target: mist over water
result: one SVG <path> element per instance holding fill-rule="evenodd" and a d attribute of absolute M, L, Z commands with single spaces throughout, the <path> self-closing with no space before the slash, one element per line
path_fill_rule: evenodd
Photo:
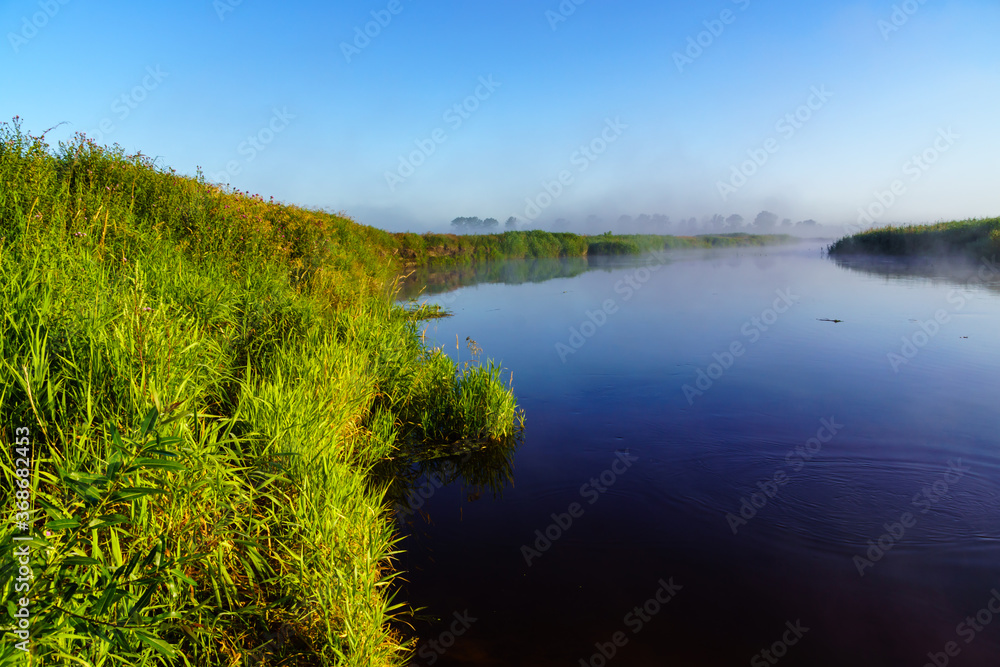
<path fill-rule="evenodd" d="M 455 316 L 426 325 L 427 340 L 468 361 L 467 335 L 513 374 L 514 388 L 528 418 L 523 443 L 510 454 L 510 480 L 488 492 L 461 483 L 425 486 L 418 511 L 399 514 L 405 536 L 400 567 L 408 572 L 401 596 L 439 620 L 420 623 L 416 664 L 648 665 L 652 664 L 925 665 L 943 656 L 954 664 L 988 665 L 1000 652 L 1000 601 L 1000 515 L 1000 467 L 996 389 L 1000 360 L 995 333 L 1000 322 L 1000 275 L 967 268 L 835 261 L 824 257 L 819 242 L 797 246 L 671 253 L 667 256 L 504 265 L 463 277 L 463 287 L 423 298 L 451 309 Z M 447 290 L 448 275 L 423 277 Z"/>
<path fill-rule="evenodd" d="M 537 207 L 530 207 L 505 220 L 489 217 L 461 216 L 452 220 L 450 224 L 440 223 L 431 227 L 436 231 L 462 234 L 469 233 L 492 233 L 520 229 L 540 229 L 553 232 L 567 232 L 588 235 L 598 235 L 608 232 L 620 234 L 683 235 L 744 233 L 755 234 L 786 234 L 801 238 L 836 237 L 877 226 L 884 226 L 891 223 L 866 218 L 859 224 L 823 224 L 812 218 L 794 220 L 767 210 L 756 212 L 746 217 L 737 213 L 704 215 L 700 217 L 674 217 L 659 213 L 654 214 L 642 213 L 636 215 L 611 213 L 578 215 L 570 218 L 560 215 L 549 215 Z"/>

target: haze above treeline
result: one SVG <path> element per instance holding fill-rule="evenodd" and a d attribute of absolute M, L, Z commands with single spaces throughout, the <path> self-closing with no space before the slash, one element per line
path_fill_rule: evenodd
<path fill-rule="evenodd" d="M 745 217 L 737 213 L 727 215 L 715 214 L 711 216 L 674 218 L 663 214 L 623 214 L 616 217 L 592 214 L 582 218 L 571 219 L 564 217 L 525 219 L 509 216 L 505 218 L 470 216 L 459 216 L 446 223 L 429 228 L 425 231 L 441 233 L 472 234 L 502 233 L 506 231 L 538 229 L 553 232 L 568 232 L 587 235 L 595 235 L 610 232 L 617 234 L 693 235 L 731 233 L 770 234 L 780 233 L 806 237 L 834 237 L 874 227 L 908 223 L 887 223 L 862 220 L 857 224 L 841 225 L 824 224 L 812 218 L 795 220 L 764 209 L 753 216 Z"/>

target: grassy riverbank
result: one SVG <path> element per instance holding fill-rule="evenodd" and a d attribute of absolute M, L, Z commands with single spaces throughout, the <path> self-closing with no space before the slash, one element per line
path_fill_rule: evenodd
<path fill-rule="evenodd" d="M 931 225 L 916 225 L 873 229 L 840 239 L 830 246 L 828 250 L 830 255 L 840 255 L 875 254 L 897 256 L 963 255 L 974 257 L 992 256 L 1000 251 L 1000 218 L 992 218 L 940 223 Z"/>
<path fill-rule="evenodd" d="M 13 482 L 21 469 L 33 486 L 27 531 L 5 519 L 0 547 L 0 588 L 5 602 L 29 596 L 34 664 L 135 665 L 381 665 L 402 663 L 408 648 L 387 621 L 402 610 L 389 594 L 395 536 L 391 516 L 368 471 L 396 454 L 398 446 L 437 448 L 460 441 L 507 441 L 521 423 L 510 388 L 491 365 L 457 367 L 444 353 L 422 347 L 413 317 L 392 303 L 386 289 L 397 267 L 392 236 L 340 217 L 277 204 L 154 168 L 148 159 L 78 141 L 55 149 L 7 124 L 0 131 L 0 426 L 3 508 L 15 518 Z M 16 590 L 15 537 L 29 536 L 33 576 L 28 591 Z M 0 663 L 9 664 L 18 653 L 10 633 L 0 645 Z"/>

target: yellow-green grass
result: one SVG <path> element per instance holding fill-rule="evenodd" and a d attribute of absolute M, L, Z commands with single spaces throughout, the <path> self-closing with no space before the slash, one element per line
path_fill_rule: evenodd
<path fill-rule="evenodd" d="M 632 255 L 668 249 L 758 246 L 791 242 L 795 238 L 787 235 L 753 235 L 738 233 L 690 236 L 646 235 L 616 235 L 609 233 L 593 236 L 580 235 L 564 232 L 553 233 L 541 230 L 511 231 L 500 234 L 457 235 L 453 234 L 393 234 L 393 240 L 398 246 L 394 251 L 403 261 L 419 265 L 450 263 L 464 263 L 514 259 L 532 259 L 602 255 Z"/>
<path fill-rule="evenodd" d="M 829 255 L 875 254 L 901 256 L 962 255 L 972 257 L 989 257 L 1000 251 L 1000 218 L 974 219 L 925 225 L 892 226 L 868 230 L 840 239 L 829 247 Z"/>
<path fill-rule="evenodd" d="M 458 366 L 442 352 L 422 346 L 414 316 L 393 303 L 392 279 L 401 264 L 395 237 L 336 215 L 279 204 L 156 168 L 146 157 L 97 146 L 82 137 L 56 148 L 21 131 L 18 121 L 0 127 L 0 427 L 3 508 L 14 515 L 20 426 L 30 430 L 31 531 L 5 521 L 0 540 L 0 592 L 5 602 L 30 597 L 33 665 L 402 665 L 411 647 L 389 621 L 406 611 L 393 596 L 395 534 L 383 482 L 368 473 L 402 448 L 433 451 L 458 442 L 507 443 L 523 424 L 511 388 L 492 364 Z M 15 537 L 30 536 L 32 577 L 27 593 L 16 592 Z M 0 645 L 0 665 L 20 657 L 8 624 Z"/>

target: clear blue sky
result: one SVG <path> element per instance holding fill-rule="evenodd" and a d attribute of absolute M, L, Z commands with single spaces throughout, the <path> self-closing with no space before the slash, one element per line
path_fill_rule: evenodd
<path fill-rule="evenodd" d="M 159 158 L 158 163 L 192 175 L 200 165 L 209 178 L 289 202 L 346 211 L 360 221 L 394 230 L 443 228 L 454 216 L 525 217 L 528 198 L 540 203 L 537 220 L 646 213 L 685 217 L 737 213 L 749 218 L 764 207 L 792 219 L 813 218 L 829 224 L 853 222 L 896 183 L 899 192 L 878 221 L 949 219 L 1000 214 L 1000 47 L 1000 6 L 995 0 L 811 2 L 749 0 L 697 2 L 515 0 L 470 2 L 417 0 L 279 3 L 250 0 L 180 0 L 168 3 L 7 0 L 0 7 L 0 120 L 19 115 L 35 134 L 66 120 L 48 136 L 53 143 L 78 132 Z M 910 161 L 925 153 L 933 164 Z M 545 182 L 557 197 L 542 196 Z"/>

